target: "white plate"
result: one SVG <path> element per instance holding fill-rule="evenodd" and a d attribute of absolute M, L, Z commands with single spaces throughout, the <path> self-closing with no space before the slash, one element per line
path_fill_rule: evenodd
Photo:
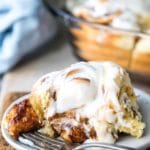
<path fill-rule="evenodd" d="M 130 147 L 138 149 L 142 149 L 143 150 L 149 147 L 150 147 L 150 115 L 149 117 L 150 109 L 150 95 L 147 94 L 140 90 L 136 89 L 135 88 L 136 95 L 139 96 L 138 101 L 140 108 L 140 112 L 142 113 L 143 119 L 146 124 L 146 128 L 145 128 L 143 137 L 139 139 L 133 137 L 129 135 L 120 137 L 119 138 L 118 142 L 116 144 Z M 5 139 L 10 145 L 16 149 L 21 150 L 33 150 L 32 148 L 27 146 L 20 142 L 16 140 L 15 140 L 10 136 L 5 128 L 4 121 L 3 121 L 5 117 L 8 112 L 12 107 L 13 105 L 26 99 L 29 97 L 29 94 L 18 99 L 9 106 L 5 113 L 3 117 L 1 129 L 2 129 L 2 134 Z"/>

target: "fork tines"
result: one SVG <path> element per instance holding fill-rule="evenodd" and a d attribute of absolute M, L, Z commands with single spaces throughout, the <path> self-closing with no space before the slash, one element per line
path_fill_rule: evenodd
<path fill-rule="evenodd" d="M 65 142 L 59 139 L 53 139 L 48 136 L 44 135 L 39 132 L 35 131 L 37 132 L 31 132 L 22 134 L 21 137 L 22 138 L 31 142 L 26 142 L 22 140 L 19 140 L 23 143 L 29 145 L 34 148 L 40 150 L 62 150 L 64 148 L 65 144 Z"/>
<path fill-rule="evenodd" d="M 29 145 L 29 149 L 32 150 L 36 149 L 37 150 L 81 150 L 89 148 L 88 149 L 88 150 L 92 149 L 105 150 L 134 150 L 136 149 L 132 148 L 116 145 L 103 143 L 85 143 L 80 145 L 76 145 L 72 146 L 67 143 L 66 143 L 62 140 L 57 138 L 57 139 L 50 138 L 50 137 L 46 135 L 36 131 L 37 132 L 31 132 L 22 134 L 19 138 L 19 141 L 24 144 L 27 145 Z"/>

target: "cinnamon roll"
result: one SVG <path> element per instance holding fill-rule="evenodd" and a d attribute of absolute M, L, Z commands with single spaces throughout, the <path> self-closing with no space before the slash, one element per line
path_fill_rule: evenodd
<path fill-rule="evenodd" d="M 7 115 L 6 119 L 7 129 L 10 134 L 17 137 L 21 133 L 37 128 L 42 132 L 47 134 L 52 137 L 59 135 L 67 141 L 73 143 L 81 143 L 89 140 L 110 143 L 114 143 L 118 138 L 118 134 L 122 132 L 129 134 L 138 138 L 142 136 L 145 125 L 142 121 L 142 117 L 140 113 L 137 101 L 137 97 L 135 94 L 127 72 L 118 65 L 110 62 L 81 62 L 72 65 L 69 67 L 60 71 L 47 74 L 40 78 L 33 87 L 29 100 L 14 106 Z M 23 124 L 26 123 L 26 126 Z"/>

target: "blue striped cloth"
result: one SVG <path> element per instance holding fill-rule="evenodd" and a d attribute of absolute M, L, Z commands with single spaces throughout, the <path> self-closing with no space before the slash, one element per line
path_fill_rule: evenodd
<path fill-rule="evenodd" d="M 4 73 L 14 66 L 24 55 L 31 52 L 44 43 L 52 38 L 56 31 L 56 26 L 55 22 L 52 17 L 47 11 L 43 5 L 42 0 L 0 0 L 0 74 Z"/>

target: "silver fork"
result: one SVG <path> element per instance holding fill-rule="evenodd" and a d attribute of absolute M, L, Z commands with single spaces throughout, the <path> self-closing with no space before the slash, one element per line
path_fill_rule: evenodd
<path fill-rule="evenodd" d="M 135 150 L 135 149 L 127 147 L 116 145 L 100 143 L 87 143 L 79 145 L 71 145 L 67 143 L 61 139 L 56 139 L 50 138 L 50 137 L 40 133 L 40 132 L 35 131 L 37 132 L 31 132 L 22 134 L 19 138 L 19 141 L 24 144 L 29 146 L 31 148 L 29 149 L 38 150 L 79 150 L 95 148 L 101 150 L 99 149 L 108 150 Z"/>

